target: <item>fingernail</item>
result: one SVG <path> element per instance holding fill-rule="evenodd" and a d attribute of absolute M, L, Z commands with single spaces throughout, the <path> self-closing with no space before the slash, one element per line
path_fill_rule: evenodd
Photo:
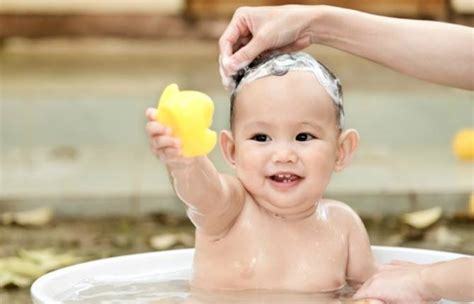
<path fill-rule="evenodd" d="M 223 76 L 222 81 L 223 86 L 227 88 L 229 86 L 230 82 L 230 78 L 226 77 L 224 77 Z"/>
<path fill-rule="evenodd" d="M 224 56 L 221 58 L 221 62 L 224 67 L 224 68 L 228 68 L 231 67 L 232 63 L 233 63 L 229 57 L 225 56 L 224 58 Z"/>
<path fill-rule="evenodd" d="M 235 85 L 235 83 L 231 78 L 227 77 L 223 77 L 222 79 L 222 83 L 224 87 L 227 91 L 232 91 L 234 89 Z"/>

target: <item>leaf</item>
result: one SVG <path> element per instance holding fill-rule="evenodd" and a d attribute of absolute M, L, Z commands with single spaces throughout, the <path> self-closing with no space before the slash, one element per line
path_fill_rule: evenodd
<path fill-rule="evenodd" d="M 183 245 L 186 247 L 192 247 L 194 244 L 194 238 L 192 235 L 182 232 L 177 233 L 166 233 L 150 237 L 150 246 L 157 250 L 164 250 L 172 248 L 178 245 Z"/>
<path fill-rule="evenodd" d="M 43 250 L 21 250 L 17 256 L 13 256 L 0 258 L 0 289 L 9 286 L 25 287 L 30 285 L 37 278 L 50 271 L 66 266 L 80 262 L 86 259 L 74 255 L 70 253 L 65 253 L 59 254 L 49 249 L 45 249 Z"/>
<path fill-rule="evenodd" d="M 0 222 L 5 225 L 17 224 L 23 226 L 43 226 L 50 222 L 53 217 L 53 211 L 49 208 L 45 207 L 26 211 L 14 212 L 6 212 L 0 215 Z"/>
<path fill-rule="evenodd" d="M 56 253 L 49 249 L 43 250 L 30 250 L 32 251 L 22 250 L 19 252 L 19 256 L 26 260 L 32 261 L 32 262 L 37 264 L 44 272 L 46 272 L 63 267 L 69 265 L 84 261 L 84 259 L 76 256 L 70 253 L 64 253 L 60 254 Z"/>
<path fill-rule="evenodd" d="M 9 272 L 0 272 L 0 288 L 9 287 L 7 286 L 25 287 L 29 286 L 33 281 L 33 279 L 19 275 Z"/>
<path fill-rule="evenodd" d="M 402 217 L 402 221 L 406 224 L 410 225 L 412 227 L 419 229 L 424 229 L 430 226 L 438 221 L 441 217 L 442 213 L 442 208 L 438 207 L 428 209 L 419 211 L 405 214 Z"/>
<path fill-rule="evenodd" d="M 36 278 L 42 275 L 44 272 L 39 265 L 31 261 L 23 259 L 19 257 L 7 257 L 0 260 L 0 268 L 8 272 L 32 278 Z"/>

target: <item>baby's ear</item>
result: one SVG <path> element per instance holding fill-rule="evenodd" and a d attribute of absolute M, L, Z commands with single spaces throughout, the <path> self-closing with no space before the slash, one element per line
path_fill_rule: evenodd
<path fill-rule="evenodd" d="M 227 163 L 233 168 L 235 168 L 235 145 L 232 133 L 228 130 L 222 130 L 220 133 L 219 138 L 219 142 L 221 151 Z"/>
<path fill-rule="evenodd" d="M 354 129 L 349 129 L 342 132 L 339 136 L 337 150 L 338 148 L 336 163 L 335 167 L 335 171 L 340 171 L 349 165 L 356 150 L 358 146 L 359 142 L 359 136 L 358 132 Z"/>

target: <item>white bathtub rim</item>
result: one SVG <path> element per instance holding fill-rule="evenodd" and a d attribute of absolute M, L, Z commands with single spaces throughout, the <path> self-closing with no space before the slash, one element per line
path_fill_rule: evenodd
<path fill-rule="evenodd" d="M 54 304 L 61 303 L 53 298 L 61 292 L 52 295 L 46 292 L 48 285 L 62 276 L 67 276 L 74 272 L 92 270 L 97 267 L 111 267 L 109 265 L 120 263 L 127 263 L 127 267 L 125 275 L 129 278 L 133 278 L 133 274 L 130 274 L 130 264 L 135 260 L 139 260 L 143 264 L 143 259 L 150 259 L 157 261 L 170 258 L 179 262 L 168 269 L 157 272 L 155 268 L 147 272 L 164 274 L 170 272 L 189 270 L 192 266 L 192 262 L 194 254 L 194 248 L 188 249 L 180 249 L 142 253 L 113 257 L 90 261 L 62 268 L 43 275 L 34 282 L 31 287 L 31 296 L 35 304 Z M 396 253 L 402 253 L 405 255 L 396 259 L 421 263 L 431 263 L 463 257 L 470 256 L 468 255 L 452 252 L 424 249 L 382 246 L 371 246 L 378 263 L 387 263 L 396 258 L 385 258 Z M 84 277 L 80 277 L 72 285 L 84 280 Z M 420 257 L 425 257 L 421 262 Z M 141 277 L 143 273 L 136 275 Z M 429 257 L 428 261 L 426 257 Z"/>

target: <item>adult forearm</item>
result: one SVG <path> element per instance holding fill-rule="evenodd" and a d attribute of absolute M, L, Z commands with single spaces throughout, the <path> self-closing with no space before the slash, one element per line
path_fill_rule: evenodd
<path fill-rule="evenodd" d="M 474 89 L 474 29 L 469 27 L 432 21 L 412 20 L 386 17 L 369 14 L 347 9 L 325 6 L 314 6 L 308 9 L 313 10 L 314 18 L 312 24 L 312 42 L 330 46 L 371 60 L 403 73 L 425 80 L 441 84 L 472 90 Z"/>
<path fill-rule="evenodd" d="M 462 258 L 451 261 L 438 263 L 427 266 L 421 273 L 421 278 L 426 287 L 438 298 L 444 298 L 459 301 L 470 301 L 474 300 L 474 258 L 471 257 L 467 258 Z"/>

